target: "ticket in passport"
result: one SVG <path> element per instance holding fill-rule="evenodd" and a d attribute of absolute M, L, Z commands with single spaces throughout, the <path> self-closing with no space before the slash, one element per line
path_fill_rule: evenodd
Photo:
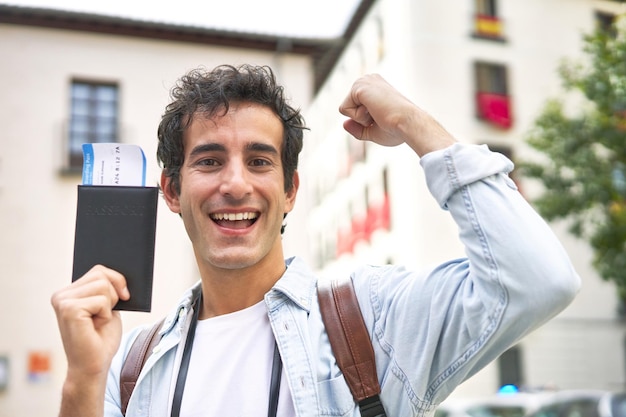
<path fill-rule="evenodd" d="M 120 301 L 115 305 L 116 310 L 150 311 L 151 306 L 158 194 L 158 187 L 145 187 L 146 167 L 146 160 L 142 149 L 135 145 L 112 143 L 84 144 L 83 184 L 78 186 L 78 193 L 72 281 L 79 279 L 95 265 L 100 264 L 122 273 L 125 277 L 131 297 L 128 301 Z"/>
<path fill-rule="evenodd" d="M 146 159 L 142 149 L 138 145 L 114 143 L 90 143 L 82 145 L 83 151 L 83 168 L 82 183 L 89 186 L 96 185 L 100 186 L 104 185 L 119 186 L 145 186 L 146 168 Z"/>

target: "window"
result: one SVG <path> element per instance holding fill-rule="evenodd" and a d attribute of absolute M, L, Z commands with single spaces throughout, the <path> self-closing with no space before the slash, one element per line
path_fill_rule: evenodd
<path fill-rule="evenodd" d="M 498 362 L 500 386 L 509 385 L 513 385 L 520 388 L 524 383 L 524 379 L 522 373 L 522 362 L 521 351 L 519 347 L 515 346 L 504 352 L 499 358 Z"/>
<path fill-rule="evenodd" d="M 477 406 L 471 407 L 466 410 L 466 414 L 472 417 L 524 417 L 525 413 L 525 408 L 521 405 L 512 405 L 514 404 L 506 405 L 483 404 Z"/>
<path fill-rule="evenodd" d="M 542 407 L 531 415 L 533 417 L 560 417 L 560 411 L 562 407 L 563 406 L 559 403 L 555 404 L 550 404 Z"/>
<path fill-rule="evenodd" d="M 501 20 L 498 15 L 497 4 L 497 0 L 475 0 L 474 29 L 474 37 L 496 40 L 503 40 L 503 25 Z"/>
<path fill-rule="evenodd" d="M 361 193 L 357 193 L 347 205 L 347 209 L 343 214 L 342 220 L 338 223 L 336 253 L 337 258 L 346 253 L 353 253 L 358 242 L 371 242 L 373 234 L 379 231 L 389 231 L 391 227 L 389 194 L 388 187 L 388 171 L 386 166 L 377 178 L 373 178 L 369 183 L 365 185 Z"/>
<path fill-rule="evenodd" d="M 563 417 L 599 417 L 598 403 L 598 399 L 583 399 L 575 400 L 568 404 L 562 414 Z"/>
<path fill-rule="evenodd" d="M 366 149 L 367 142 L 360 140 L 355 140 L 349 136 L 348 140 L 349 164 L 351 167 L 355 164 L 361 162 L 365 162 L 367 153 L 367 147 Z"/>
<path fill-rule="evenodd" d="M 476 82 L 478 91 L 494 93 L 495 94 L 506 95 L 508 90 L 507 85 L 507 71 L 505 66 L 497 64 L 478 62 L 476 65 Z"/>
<path fill-rule="evenodd" d="M 372 235 L 378 230 L 391 230 L 390 206 L 388 170 L 385 166 L 377 182 L 371 186 L 371 189 L 366 189 L 367 213 L 366 226 L 367 240 L 371 239 Z"/>
<path fill-rule="evenodd" d="M 626 393 L 616 393 L 610 396 L 610 404 L 611 414 L 609 415 L 616 417 L 626 417 Z"/>
<path fill-rule="evenodd" d="M 508 94 L 507 69 L 505 65 L 481 62 L 477 62 L 475 66 L 476 99 L 477 117 L 496 126 L 503 128 L 511 128 L 512 120 L 510 99 Z"/>
<path fill-rule="evenodd" d="M 515 159 L 514 157 L 513 150 L 510 146 L 506 146 L 495 144 L 489 144 L 488 146 L 491 151 L 500 153 L 515 163 Z M 523 195 L 521 185 L 518 179 L 517 173 L 515 169 L 509 173 L 509 177 L 514 181 L 517 186 L 519 190 Z"/>
<path fill-rule="evenodd" d="M 475 0 L 476 11 L 478 15 L 479 14 L 492 17 L 497 17 L 496 0 Z"/>
<path fill-rule="evenodd" d="M 385 37 L 384 26 L 381 17 L 377 15 L 376 20 L 376 24 L 378 33 L 377 46 L 377 62 L 381 62 L 385 54 Z"/>
<path fill-rule="evenodd" d="M 81 81 L 73 81 L 71 85 L 71 112 L 68 133 L 69 169 L 78 169 L 82 168 L 82 143 L 95 143 L 118 142 L 118 87 L 113 84 L 94 83 Z"/>
<path fill-rule="evenodd" d="M 596 24 L 598 28 L 604 31 L 613 37 L 617 35 L 616 27 L 615 29 L 614 25 L 616 18 L 615 14 L 598 11 L 596 11 L 595 16 Z"/>

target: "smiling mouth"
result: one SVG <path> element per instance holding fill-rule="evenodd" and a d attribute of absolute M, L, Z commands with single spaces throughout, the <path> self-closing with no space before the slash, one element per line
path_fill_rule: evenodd
<path fill-rule="evenodd" d="M 243 229 L 248 227 L 255 223 L 259 215 L 258 213 L 254 212 L 244 212 L 242 213 L 215 213 L 210 215 L 210 218 L 217 224 L 222 227 L 234 229 Z"/>

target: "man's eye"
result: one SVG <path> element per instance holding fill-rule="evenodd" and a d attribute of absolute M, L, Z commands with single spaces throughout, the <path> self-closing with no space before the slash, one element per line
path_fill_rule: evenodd
<path fill-rule="evenodd" d="M 217 165 L 217 161 L 214 159 L 201 159 L 196 162 L 197 165 L 206 166 L 212 166 Z"/>
<path fill-rule="evenodd" d="M 251 161 L 251 165 L 256 166 L 267 166 L 272 164 L 268 161 L 264 159 L 255 159 Z"/>

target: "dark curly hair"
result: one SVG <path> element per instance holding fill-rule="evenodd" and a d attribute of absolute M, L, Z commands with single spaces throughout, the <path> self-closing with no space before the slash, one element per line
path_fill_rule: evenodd
<path fill-rule="evenodd" d="M 283 169 L 285 191 L 290 191 L 293 186 L 293 175 L 298 165 L 298 158 L 303 145 L 303 131 L 306 127 L 304 119 L 299 110 L 290 106 L 284 96 L 284 88 L 276 83 L 276 78 L 271 68 L 264 66 L 242 65 L 238 67 L 227 65 L 221 65 L 210 71 L 200 68 L 192 70 L 180 78 L 171 91 L 171 102 L 166 108 L 158 128 L 158 140 L 157 157 L 165 175 L 171 179 L 170 185 L 176 193 L 180 193 L 180 170 L 184 161 L 183 134 L 195 115 L 211 118 L 219 112 L 227 113 L 231 103 L 244 102 L 254 103 L 266 106 L 274 112 L 282 122 L 284 130 L 281 158 Z"/>

